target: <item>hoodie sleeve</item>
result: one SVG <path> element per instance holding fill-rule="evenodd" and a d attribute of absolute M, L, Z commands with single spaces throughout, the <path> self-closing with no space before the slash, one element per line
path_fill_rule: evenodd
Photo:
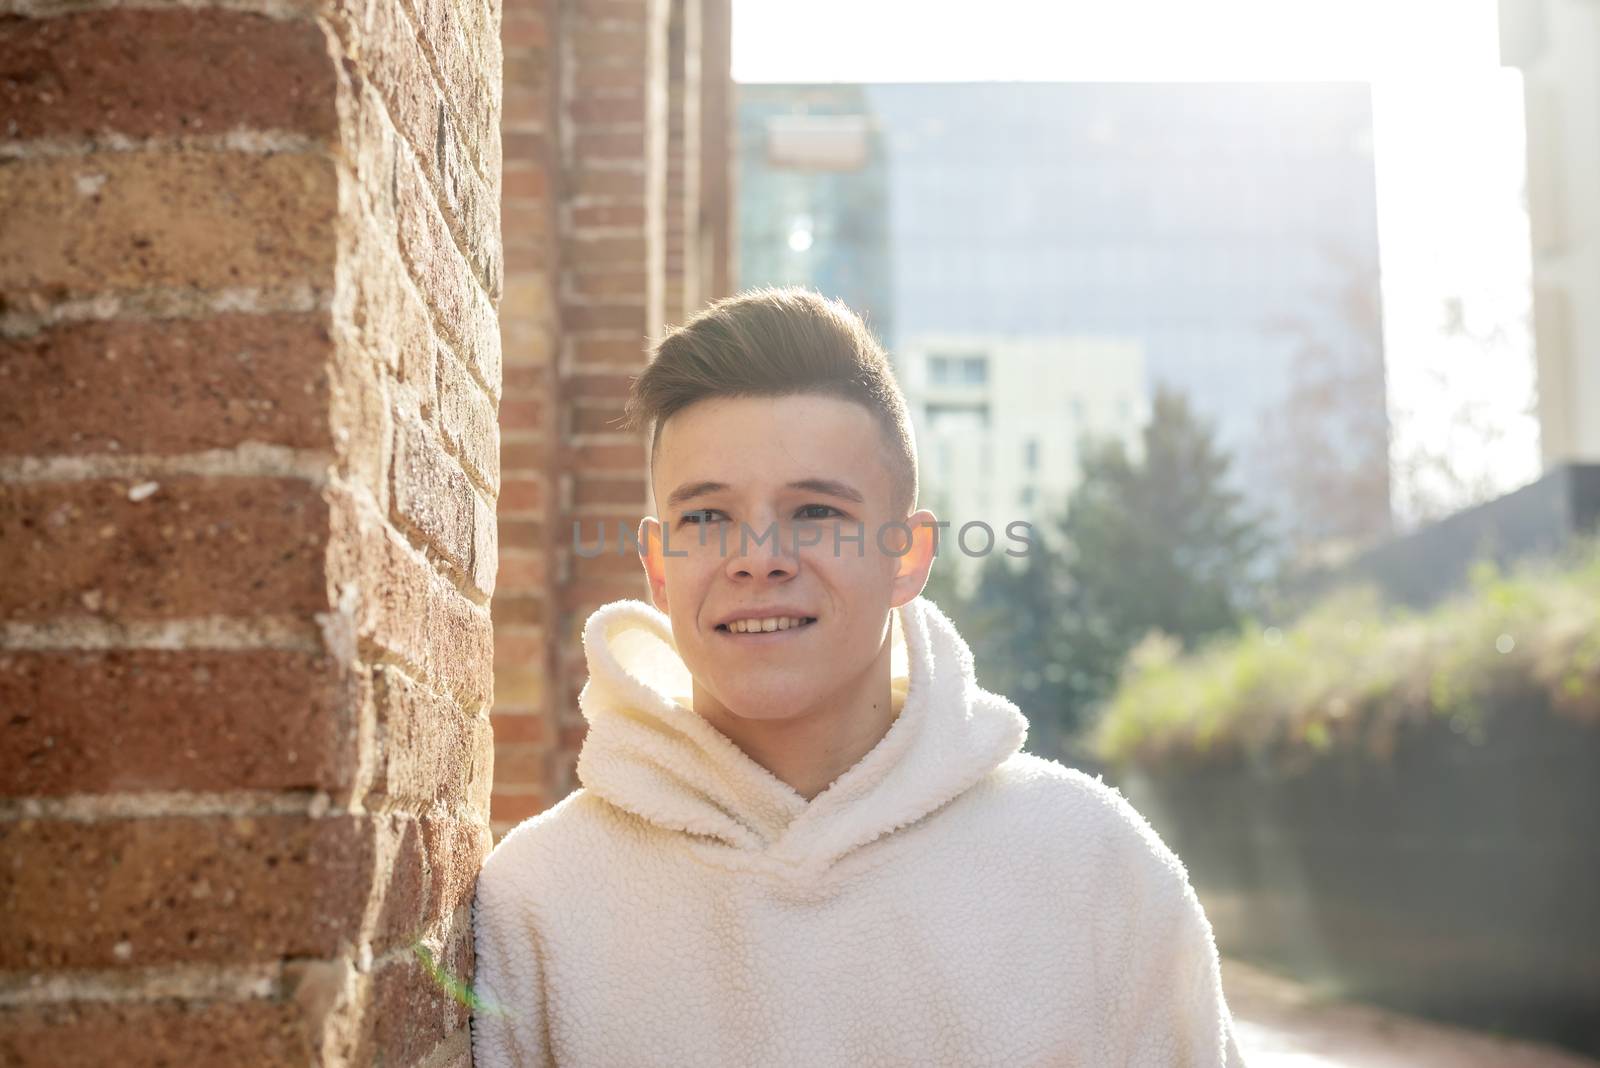
<path fill-rule="evenodd" d="M 1115 1000 L 1108 1017 L 1108 1051 L 1103 1063 L 1156 1068 L 1244 1068 L 1221 983 L 1220 961 L 1210 924 L 1181 862 L 1146 821 L 1120 794 L 1112 793 L 1118 827 L 1109 891 L 1122 897 L 1105 933 L 1109 952 L 1118 963 Z"/>
<path fill-rule="evenodd" d="M 473 1068 L 554 1068 L 547 1033 L 544 962 L 536 931 L 522 914 L 517 902 L 499 883 L 499 872 L 486 868 L 479 878 L 472 909 L 475 962 L 470 1038 Z"/>

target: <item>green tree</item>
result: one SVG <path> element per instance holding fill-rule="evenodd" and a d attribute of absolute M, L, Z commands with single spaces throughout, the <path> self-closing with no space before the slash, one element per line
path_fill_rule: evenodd
<path fill-rule="evenodd" d="M 1214 634 L 1235 631 L 1252 604 L 1255 566 L 1265 545 L 1259 521 L 1244 513 L 1240 494 L 1227 484 L 1231 458 L 1216 445 L 1214 428 L 1197 417 L 1181 394 L 1161 390 L 1135 456 L 1119 442 L 1084 443 L 1081 480 L 1062 513 L 1046 520 L 1019 568 L 996 556 L 987 560 L 973 597 L 949 609 L 971 642 L 987 688 L 1008 694 L 1033 722 L 1030 747 L 1053 756 L 1076 750 L 1072 740 L 1116 685 L 1126 655 L 1148 632 L 1159 629 L 1191 649 Z"/>

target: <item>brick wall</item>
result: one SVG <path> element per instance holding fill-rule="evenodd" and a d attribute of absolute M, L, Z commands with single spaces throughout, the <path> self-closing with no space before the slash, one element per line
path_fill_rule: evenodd
<path fill-rule="evenodd" d="M 650 337 L 729 285 L 728 0 L 510 0 L 189 0 L 148 0 L 138 9 L 95 0 L 0 0 L 0 711 L 0 911 L 0 1064 L 38 1065 L 275 1064 L 465 1065 L 467 1012 L 429 969 L 470 976 L 470 892 L 490 837 L 566 795 L 582 737 L 580 625 L 601 602 L 647 592 L 636 560 L 581 561 L 570 549 L 574 519 L 636 522 L 649 506 L 643 442 L 615 426 Z"/>
<path fill-rule="evenodd" d="M 496 582 L 501 372 L 501 53 L 495 0 L 241 0 L 224 5 L 149 3 L 135 9 L 81 0 L 8 0 L 0 17 L 0 684 L 4 777 L 0 824 L 0 1061 L 9 1065 L 465 1064 L 466 1012 L 424 968 L 418 948 L 458 974 L 470 973 L 469 895 L 488 835 L 494 642 L 489 605 Z"/>
<path fill-rule="evenodd" d="M 728 129 L 727 0 L 508 0 L 505 12 L 505 227 L 507 278 L 502 318 L 507 383 L 502 419 L 505 484 L 501 502 L 502 573 L 495 601 L 496 651 L 494 830 L 498 835 L 574 789 L 573 768 L 585 728 L 575 700 L 586 675 L 579 634 L 590 611 L 611 599 L 649 596 L 638 560 L 615 552 L 618 521 L 633 529 L 650 506 L 644 440 L 617 428 L 630 379 L 643 368 L 647 342 L 708 298 L 726 291 L 727 272 L 713 277 L 705 261 L 726 265 L 730 210 L 725 182 L 706 200 L 704 176 L 728 173 L 728 137 L 701 138 L 701 126 Z M 608 552 L 589 560 L 572 552 L 575 522 L 591 547 L 605 526 Z M 700 47 L 705 32 L 724 43 L 720 51 Z"/>

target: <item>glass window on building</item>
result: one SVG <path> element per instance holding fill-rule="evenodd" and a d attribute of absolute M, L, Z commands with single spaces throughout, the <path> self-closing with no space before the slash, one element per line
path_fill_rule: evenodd
<path fill-rule="evenodd" d="M 1039 444 L 1036 438 L 1028 438 L 1024 444 L 1024 465 L 1027 470 L 1033 471 L 1038 469 Z"/>
<path fill-rule="evenodd" d="M 982 356 L 962 358 L 962 374 L 961 381 L 965 384 L 984 384 L 987 380 L 987 359 Z"/>

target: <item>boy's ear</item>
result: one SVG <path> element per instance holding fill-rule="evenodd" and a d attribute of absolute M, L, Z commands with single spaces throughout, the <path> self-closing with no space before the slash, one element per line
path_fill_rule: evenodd
<path fill-rule="evenodd" d="M 652 601 L 656 608 L 664 613 L 668 611 L 661 524 L 654 516 L 647 516 L 642 519 L 636 540 L 638 544 L 641 563 L 645 570 L 650 588 Z"/>
<path fill-rule="evenodd" d="M 893 587 L 892 607 L 899 607 L 916 598 L 926 585 L 935 557 L 935 550 L 939 530 L 934 524 L 938 521 L 933 511 L 921 509 L 906 518 L 905 523 L 910 528 L 912 536 L 910 548 L 897 558 Z"/>

